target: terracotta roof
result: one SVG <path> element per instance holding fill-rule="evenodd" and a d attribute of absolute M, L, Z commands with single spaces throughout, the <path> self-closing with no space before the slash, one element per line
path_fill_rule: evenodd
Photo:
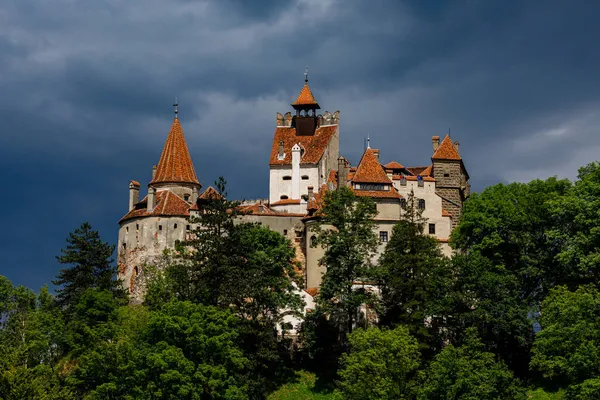
<path fill-rule="evenodd" d="M 449 239 L 447 238 L 437 238 L 438 242 L 444 243 L 448 243 L 449 241 Z"/>
<path fill-rule="evenodd" d="M 414 175 L 418 175 L 428 168 L 427 166 L 416 166 L 414 167 L 405 167 L 405 169 Z"/>
<path fill-rule="evenodd" d="M 390 169 L 404 169 L 404 166 L 399 163 L 395 161 L 393 161 L 384 165 L 385 168 Z"/>
<path fill-rule="evenodd" d="M 283 199 L 276 202 L 270 204 L 270 206 L 289 205 L 293 205 L 300 204 L 301 202 L 301 200 L 297 199 Z"/>
<path fill-rule="evenodd" d="M 432 159 L 455 160 L 461 160 L 461 157 L 451 140 L 449 135 L 447 134 L 432 157 Z"/>
<path fill-rule="evenodd" d="M 131 179 L 130 184 L 132 184 L 134 186 L 139 188 L 140 187 L 140 183 L 138 181 L 132 180 Z"/>
<path fill-rule="evenodd" d="M 323 206 L 323 202 L 325 193 L 328 189 L 327 184 L 323 184 L 320 189 L 319 192 L 315 192 L 314 194 L 314 198 L 310 200 L 309 201 L 307 205 L 307 210 L 313 211 L 317 211 L 318 210 Z"/>
<path fill-rule="evenodd" d="M 311 287 L 313 288 L 308 288 L 304 291 L 308 294 L 313 297 L 318 294 L 319 290 L 319 288 L 315 287 Z"/>
<path fill-rule="evenodd" d="M 296 135 L 296 129 L 292 127 L 277 127 L 273 141 L 270 159 L 270 165 L 291 165 L 292 152 L 292 148 L 295 144 L 299 144 L 304 149 L 304 153 L 301 158 L 301 164 L 315 164 L 319 162 L 331 140 L 332 136 L 336 133 L 338 126 L 330 126 L 320 127 L 316 129 L 314 135 L 306 136 L 300 136 Z M 278 158 L 279 144 L 282 140 L 284 149 L 284 156 L 281 160 Z"/>
<path fill-rule="evenodd" d="M 442 210 L 442 216 L 445 217 L 452 217 L 452 216 L 447 210 L 443 209 Z"/>
<path fill-rule="evenodd" d="M 424 180 L 422 181 L 432 182 L 436 182 L 436 179 L 433 178 L 429 176 L 422 176 L 420 177 Z M 418 177 L 416 176 L 404 176 L 404 178 L 408 181 L 418 181 Z M 395 180 L 400 180 L 402 179 L 402 175 L 393 175 L 392 179 Z"/>
<path fill-rule="evenodd" d="M 379 162 L 375 154 L 377 152 L 373 149 L 367 147 L 358 165 L 356 172 L 353 176 L 352 181 L 360 183 L 391 183 L 385 171 Z"/>
<path fill-rule="evenodd" d="M 337 179 L 338 173 L 337 175 L 337 170 L 330 170 L 327 181 L 327 184 L 331 183 L 337 186 Z"/>
<path fill-rule="evenodd" d="M 251 214 L 256 215 L 275 215 L 275 214 L 268 206 L 263 204 L 255 203 L 256 204 L 244 205 L 243 205 L 239 207 L 241 211 Z"/>
<path fill-rule="evenodd" d="M 431 165 L 425 169 L 425 170 L 420 173 L 421 176 L 431 176 L 432 172 L 432 165 Z"/>
<path fill-rule="evenodd" d="M 316 108 L 320 108 L 314 97 L 310 88 L 307 81 L 305 83 L 299 94 L 296 99 L 291 105 L 293 106 L 306 105 L 316 106 Z"/>
<path fill-rule="evenodd" d="M 384 198 L 395 198 L 399 199 L 403 197 L 392 185 L 391 190 L 387 191 L 378 191 L 362 190 L 352 189 L 357 197 L 361 197 Z"/>
<path fill-rule="evenodd" d="M 209 186 L 199 197 L 199 199 L 203 200 L 210 199 L 218 199 L 222 198 L 221 194 L 211 186 Z"/>
<path fill-rule="evenodd" d="M 185 217 L 189 216 L 190 204 L 169 190 L 162 190 L 157 192 L 156 197 L 156 204 L 154 208 L 151 212 L 147 212 L 147 196 L 140 202 L 136 204 L 136 208 L 127 213 L 119 222 L 132 218 L 155 216 L 181 216 Z"/>
<path fill-rule="evenodd" d="M 157 168 L 156 173 L 150 184 L 172 182 L 182 182 L 199 184 L 193 165 L 179 120 L 175 118 L 167 137 Z"/>

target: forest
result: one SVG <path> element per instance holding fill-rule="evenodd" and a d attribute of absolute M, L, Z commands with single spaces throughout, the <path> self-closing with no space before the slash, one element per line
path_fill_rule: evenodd
<path fill-rule="evenodd" d="M 302 300 L 297 289 L 303 285 L 292 244 L 283 236 L 257 224 L 237 223 L 241 212 L 237 202 L 227 199 L 225 180 L 216 182 L 220 194 L 205 203 L 191 238 L 165 253 L 158 266 L 145 266 L 146 294 L 143 304 L 132 304 L 116 275 L 113 246 L 86 222 L 70 233 L 56 258 L 63 268 L 57 271 L 53 291 L 46 285 L 36 292 L 0 276 L 0 400 L 42 399 L 434 399 L 599 399 L 600 393 L 600 163 L 592 163 L 581 168 L 575 181 L 553 178 L 525 183 L 497 184 L 469 197 L 460 220 L 449 241 L 454 251 L 451 258 L 444 257 L 436 239 L 424 233 L 424 222 L 413 196 L 408 197 L 403 219 L 396 225 L 383 254 L 373 263 L 378 241 L 374 229 L 376 206 L 371 198 L 357 197 L 346 187 L 326 193 L 320 212 L 324 228 L 315 230 L 316 244 L 326 249 L 322 262 L 327 268 L 312 311 L 307 314 L 296 339 L 277 334 L 285 314 L 301 314 Z"/>

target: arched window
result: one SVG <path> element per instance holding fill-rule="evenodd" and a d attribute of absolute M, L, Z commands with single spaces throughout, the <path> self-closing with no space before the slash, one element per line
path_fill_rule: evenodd
<path fill-rule="evenodd" d="M 283 176 L 283 180 L 285 181 L 290 180 L 293 178 L 290 176 Z"/>
<path fill-rule="evenodd" d="M 311 235 L 310 241 L 310 245 L 311 247 L 315 247 L 316 245 L 316 237 L 314 234 L 312 237 Z"/>
<path fill-rule="evenodd" d="M 423 199 L 419 199 L 418 204 L 418 208 L 422 210 L 426 209 L 425 208 L 425 200 Z"/>
<path fill-rule="evenodd" d="M 280 198 L 281 200 L 285 200 L 289 198 L 288 197 L 287 195 L 281 195 Z"/>

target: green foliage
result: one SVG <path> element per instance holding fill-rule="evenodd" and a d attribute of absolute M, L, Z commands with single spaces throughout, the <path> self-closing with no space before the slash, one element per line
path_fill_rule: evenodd
<path fill-rule="evenodd" d="M 579 384 L 571 385 L 567 390 L 564 396 L 565 400 L 596 400 L 600 398 L 600 378 L 591 378 L 593 379 L 588 379 Z"/>
<path fill-rule="evenodd" d="M 92 288 L 111 291 L 117 298 L 125 298 L 126 294 L 120 281 L 116 280 L 116 268 L 113 264 L 112 255 L 114 251 L 114 246 L 102 241 L 98 232 L 92 229 L 91 225 L 87 222 L 68 235 L 66 248 L 61 250 L 61 255 L 56 257 L 60 264 L 70 265 L 70 267 L 60 270 L 53 283 L 60 287 L 57 291 L 57 301 L 60 306 L 68 310 L 78 302 L 79 296 L 88 289 Z"/>
<path fill-rule="evenodd" d="M 318 388 L 317 381 L 315 374 L 303 370 L 296 372 L 295 381 L 293 382 L 282 385 L 279 389 L 271 394 L 266 398 L 269 400 L 332 400 L 339 397 L 328 391 L 321 390 Z"/>
<path fill-rule="evenodd" d="M 352 288 L 355 283 L 368 279 L 372 276 L 371 259 L 376 249 L 377 239 L 373 231 L 374 225 L 373 219 L 377 213 L 376 206 L 372 199 L 365 197 L 356 197 L 350 188 L 344 187 L 325 193 L 324 204 L 320 213 L 321 220 L 315 229 L 316 235 L 315 245 L 321 245 L 325 251 L 324 257 L 319 261 L 328 268 L 323 276 L 319 294 L 317 298 L 318 306 L 338 325 L 341 335 L 339 341 L 343 343 L 345 334 L 352 332 L 353 327 L 358 318 L 358 309 L 362 304 L 375 302 L 375 298 L 372 294 L 363 288 Z"/>
<path fill-rule="evenodd" d="M 412 381 L 420 363 L 420 355 L 417 342 L 405 327 L 400 326 L 392 330 L 382 329 L 372 327 L 365 329 L 358 329 L 349 335 L 348 339 L 350 347 L 348 352 L 342 356 L 340 373 L 339 391 L 344 399 L 387 399 L 394 400 L 413 398 L 414 387 Z"/>
<path fill-rule="evenodd" d="M 415 206 L 415 198 L 412 191 L 407 200 L 406 210 L 401 219 L 394 227 L 391 238 L 380 259 L 377 274 L 382 297 L 383 309 L 381 324 L 388 326 L 403 325 L 407 327 L 412 335 L 418 339 L 424 352 L 431 352 L 441 348 L 444 338 L 444 321 L 448 314 L 449 300 L 447 289 L 452 286 L 450 262 L 443 256 L 437 239 L 423 232 L 425 218 L 422 217 L 422 210 Z"/>
<path fill-rule="evenodd" d="M 495 355 L 484 351 L 482 345 L 473 329 L 469 329 L 466 334 L 464 346 L 456 347 L 450 345 L 446 347 L 436 356 L 424 375 L 420 389 L 418 398 L 425 400 L 429 399 L 468 400 L 497 400 L 526 399 L 525 392 L 506 365 L 501 361 L 497 360 Z"/>
<path fill-rule="evenodd" d="M 540 319 L 542 329 L 536 336 L 532 352 L 531 368 L 541 372 L 546 379 L 576 384 L 585 380 L 598 377 L 600 373 L 600 293 L 596 287 L 590 285 L 581 287 L 573 292 L 562 286 L 553 289 L 543 303 Z"/>

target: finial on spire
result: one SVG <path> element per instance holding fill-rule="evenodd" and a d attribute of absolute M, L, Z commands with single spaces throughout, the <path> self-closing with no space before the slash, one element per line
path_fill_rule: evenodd
<path fill-rule="evenodd" d="M 178 118 L 178 100 L 179 99 L 175 98 L 175 101 L 173 105 L 174 109 L 175 118 Z"/>
<path fill-rule="evenodd" d="M 370 149 L 370 134 L 368 134 L 367 139 L 367 149 Z"/>
<path fill-rule="evenodd" d="M 306 66 L 304 75 L 305 77 L 305 83 L 308 83 L 308 66 Z"/>

